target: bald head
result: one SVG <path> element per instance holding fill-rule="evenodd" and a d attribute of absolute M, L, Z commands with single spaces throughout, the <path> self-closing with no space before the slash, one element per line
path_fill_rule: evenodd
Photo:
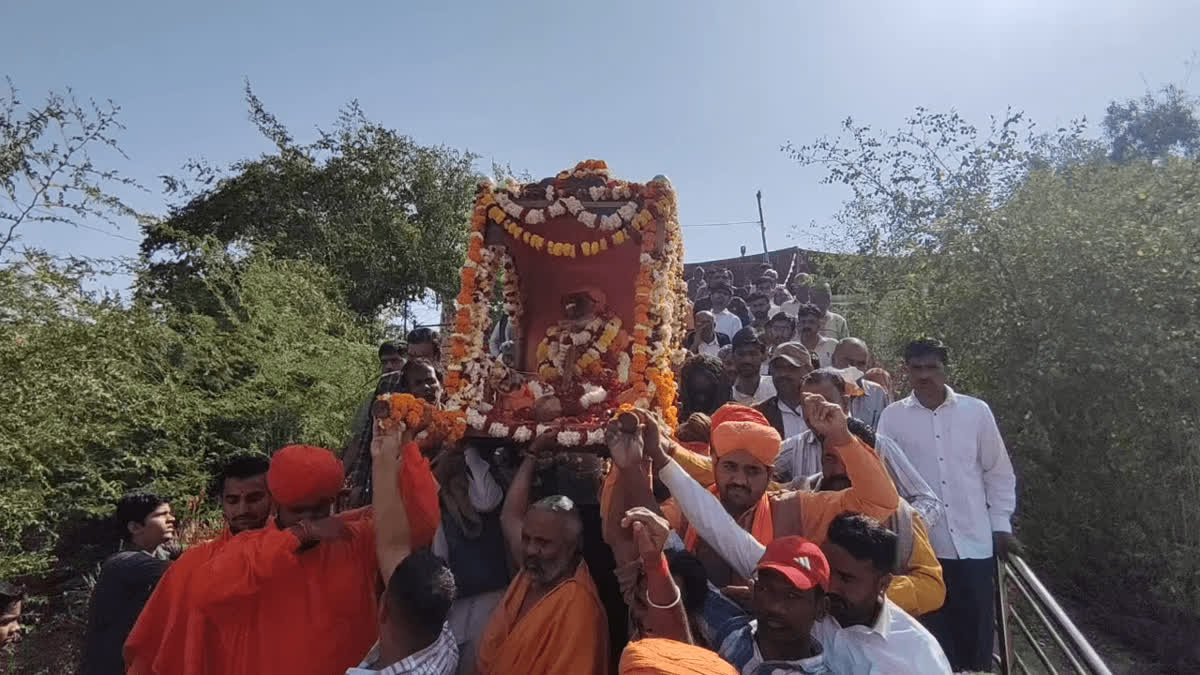
<path fill-rule="evenodd" d="M 840 340 L 833 354 L 833 364 L 835 368 L 841 368 L 853 367 L 864 373 L 870 368 L 871 355 L 868 346 L 863 340 L 851 337 Z"/>
<path fill-rule="evenodd" d="M 574 574 L 581 554 L 583 525 L 580 515 L 572 500 L 565 496 L 555 495 L 538 501 L 531 505 L 526 513 L 522 528 L 523 568 L 535 585 L 541 588 L 550 588 Z"/>

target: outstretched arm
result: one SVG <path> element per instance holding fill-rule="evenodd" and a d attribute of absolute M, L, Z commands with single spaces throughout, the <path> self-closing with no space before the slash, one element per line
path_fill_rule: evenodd
<path fill-rule="evenodd" d="M 817 492 L 809 501 L 815 508 L 806 508 L 805 519 L 811 523 L 810 514 L 827 523 L 839 513 L 847 511 L 859 513 L 884 521 L 894 512 L 899 503 L 899 496 L 890 476 L 873 450 L 849 432 L 846 413 L 839 405 L 830 403 L 819 395 L 805 394 L 803 403 L 805 418 L 811 428 L 822 439 L 824 448 L 839 453 L 852 487 L 836 492 Z"/>
<path fill-rule="evenodd" d="M 411 433 L 395 429 L 386 431 L 377 429 L 371 445 L 373 480 L 374 488 L 372 498 L 376 522 L 376 552 L 380 574 L 386 583 L 397 566 L 412 550 L 410 523 L 397 478 L 408 455 L 406 446 L 411 445 L 414 452 L 417 448 L 411 441 Z"/>
<path fill-rule="evenodd" d="M 508 491 L 501 513 L 501 526 L 508 550 L 513 569 L 520 569 L 523 564 L 522 534 L 524 517 L 528 508 L 537 455 L 553 443 L 556 435 L 552 432 L 546 432 L 536 438 L 530 445 Z"/>
<path fill-rule="evenodd" d="M 675 583 L 670 573 L 668 562 L 664 554 L 664 548 L 671 529 L 665 519 L 642 506 L 628 511 L 622 521 L 622 526 L 631 530 L 637 555 L 645 572 L 646 585 L 645 594 L 646 605 L 639 618 L 645 637 L 660 637 L 687 643 L 692 641 L 679 587 Z"/>

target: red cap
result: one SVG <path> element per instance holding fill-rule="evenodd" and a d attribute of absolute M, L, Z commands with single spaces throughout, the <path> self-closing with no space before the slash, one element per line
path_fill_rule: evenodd
<path fill-rule="evenodd" d="M 798 589 L 806 590 L 816 587 L 827 589 L 829 584 L 829 568 L 827 560 L 818 546 L 805 538 L 796 535 L 774 539 L 768 546 L 757 566 L 757 570 L 770 569 L 780 572 Z"/>

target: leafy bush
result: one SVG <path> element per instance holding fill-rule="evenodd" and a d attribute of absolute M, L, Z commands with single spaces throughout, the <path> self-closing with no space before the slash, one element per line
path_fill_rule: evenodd
<path fill-rule="evenodd" d="M 856 194 L 841 216 L 851 246 L 870 257 L 841 258 L 841 281 L 867 301 L 854 326 L 893 364 L 905 340 L 934 333 L 951 345 L 953 386 L 989 401 L 1005 434 L 1018 474 L 1018 529 L 1041 573 L 1058 589 L 1085 601 L 1091 615 L 1174 664 L 1197 658 L 1193 641 L 1179 639 L 1200 625 L 1200 446 L 1196 426 L 1200 416 L 1200 234 L 1200 164 L 1178 156 L 1116 164 L 1076 126 L 1051 139 L 1033 134 L 1020 115 L 1012 115 L 983 134 L 956 116 L 918 112 L 904 131 L 882 136 L 847 122 L 847 137 L 790 150 L 799 161 L 828 166 L 830 182 L 848 183 Z M 1153 620 L 1154 630 L 1132 631 L 1135 616 Z"/>
<path fill-rule="evenodd" d="M 266 453 L 295 440 L 340 448 L 354 407 L 370 388 L 374 367 L 370 332 L 353 317 L 331 274 L 315 264 L 256 256 L 238 261 L 217 255 L 208 261 L 203 287 L 220 310 L 204 315 L 173 312 L 138 304 L 131 307 L 83 288 L 91 270 L 83 265 L 65 267 L 33 254 L 25 262 L 0 269 L 0 398 L 0 493 L 0 578 L 43 573 L 56 563 L 86 570 L 86 561 L 112 549 L 111 531 L 93 526 L 95 519 L 111 516 L 114 499 L 133 486 L 145 486 L 175 500 L 203 493 L 210 470 L 221 458 L 245 449 Z"/>

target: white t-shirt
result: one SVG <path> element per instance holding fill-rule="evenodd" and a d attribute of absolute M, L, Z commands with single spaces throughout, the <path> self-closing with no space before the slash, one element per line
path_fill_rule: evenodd
<path fill-rule="evenodd" d="M 698 344 L 698 353 L 713 356 L 718 356 L 720 349 L 719 341 L 715 333 L 712 342 L 704 342 L 697 336 L 696 340 Z"/>
<path fill-rule="evenodd" d="M 744 393 L 739 390 L 736 381 L 731 388 L 731 397 L 734 402 L 751 407 L 758 405 L 777 394 L 771 377 L 767 376 L 760 376 L 758 387 L 753 394 Z"/>
<path fill-rule="evenodd" d="M 713 312 L 715 318 L 716 332 L 724 334 L 732 340 L 735 334 L 743 328 L 741 319 L 727 309 L 720 312 Z"/>
<path fill-rule="evenodd" d="M 834 339 L 820 336 L 819 341 L 815 349 L 810 350 L 818 355 L 820 367 L 828 367 L 832 366 L 832 362 L 833 354 L 839 342 Z"/>

